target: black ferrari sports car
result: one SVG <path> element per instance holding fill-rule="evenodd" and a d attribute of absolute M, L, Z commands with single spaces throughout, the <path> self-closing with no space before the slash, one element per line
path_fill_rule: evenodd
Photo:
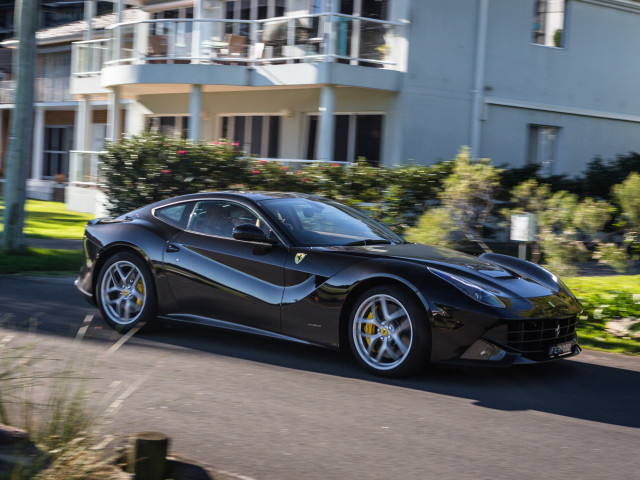
<path fill-rule="evenodd" d="M 477 257 L 443 248 L 410 243 L 359 211 L 327 199 L 303 194 L 215 192 L 188 195 L 161 201 L 115 218 L 94 219 L 87 224 L 84 240 L 85 261 L 76 284 L 81 293 L 100 309 L 107 324 L 122 332 L 158 319 L 198 323 L 334 348 L 350 348 L 359 363 L 379 375 L 394 376 L 415 372 L 431 361 L 489 365 L 542 362 L 579 354 L 575 325 L 582 306 L 557 276 L 534 264 L 504 255 L 486 254 Z"/>

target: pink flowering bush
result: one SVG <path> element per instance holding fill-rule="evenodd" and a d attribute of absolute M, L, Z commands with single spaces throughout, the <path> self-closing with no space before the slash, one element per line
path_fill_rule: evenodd
<path fill-rule="evenodd" d="M 213 145 L 191 142 L 183 139 L 147 134 L 124 139 L 107 145 L 106 153 L 102 158 L 102 172 L 105 183 L 104 187 L 110 202 L 110 214 L 119 215 L 152 202 L 178 195 L 206 190 L 214 190 L 227 189 L 244 182 L 249 162 L 243 159 L 226 142 Z"/>
<path fill-rule="evenodd" d="M 395 168 L 374 167 L 362 160 L 357 163 L 347 165 L 334 163 L 289 164 L 258 159 L 246 159 L 236 150 L 237 144 L 226 141 L 197 143 L 177 138 L 146 134 L 110 143 L 103 158 L 104 187 L 111 204 L 110 211 L 111 215 L 119 215 L 155 201 L 183 194 L 205 191 L 235 189 L 301 192 L 326 196 L 365 209 L 373 216 L 383 221 L 399 232 L 414 224 L 428 202 L 436 198 L 438 187 L 451 170 L 447 162 L 432 166 L 402 166 Z"/>

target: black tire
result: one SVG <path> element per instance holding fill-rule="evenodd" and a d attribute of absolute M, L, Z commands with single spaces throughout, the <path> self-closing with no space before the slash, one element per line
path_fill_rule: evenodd
<path fill-rule="evenodd" d="M 96 285 L 97 302 L 105 321 L 114 329 L 123 333 L 142 323 L 149 324 L 155 319 L 157 308 L 154 282 L 148 267 L 140 257 L 130 252 L 120 252 L 109 258 L 101 268 Z"/>
<path fill-rule="evenodd" d="M 431 338 L 427 315 L 423 306 L 417 299 L 403 288 L 393 285 L 374 287 L 362 294 L 355 303 L 350 316 L 348 328 L 350 345 L 355 358 L 362 366 L 380 376 L 395 377 L 416 373 L 425 368 L 430 358 Z"/>

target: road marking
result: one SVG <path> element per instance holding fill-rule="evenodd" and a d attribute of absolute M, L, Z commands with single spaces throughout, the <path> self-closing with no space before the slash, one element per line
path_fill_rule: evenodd
<path fill-rule="evenodd" d="M 102 355 L 100 357 L 101 360 L 109 356 L 116 351 L 127 341 L 141 329 L 145 324 L 141 324 L 131 329 L 129 332 L 128 332 L 113 345 Z"/>
<path fill-rule="evenodd" d="M 83 339 L 93 319 L 93 315 L 86 315 L 81 327 L 79 329 L 76 336 L 75 341 L 79 341 Z"/>

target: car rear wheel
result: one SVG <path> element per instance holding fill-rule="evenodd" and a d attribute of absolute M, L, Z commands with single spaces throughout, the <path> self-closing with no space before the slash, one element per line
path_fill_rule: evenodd
<path fill-rule="evenodd" d="M 349 338 L 352 350 L 359 363 L 376 374 L 390 377 L 410 374 L 424 368 L 429 359 L 430 347 L 429 329 L 425 309 L 414 297 L 404 290 L 395 286 L 383 286 L 370 289 L 358 298 L 351 314 L 349 326 Z"/>
<path fill-rule="evenodd" d="M 97 298 L 99 307 L 106 322 L 113 328 L 124 333 L 139 324 L 153 320 L 156 309 L 155 290 L 152 277 L 146 264 L 135 254 L 128 252 L 120 252 L 108 259 L 101 269 L 97 285 Z"/>

